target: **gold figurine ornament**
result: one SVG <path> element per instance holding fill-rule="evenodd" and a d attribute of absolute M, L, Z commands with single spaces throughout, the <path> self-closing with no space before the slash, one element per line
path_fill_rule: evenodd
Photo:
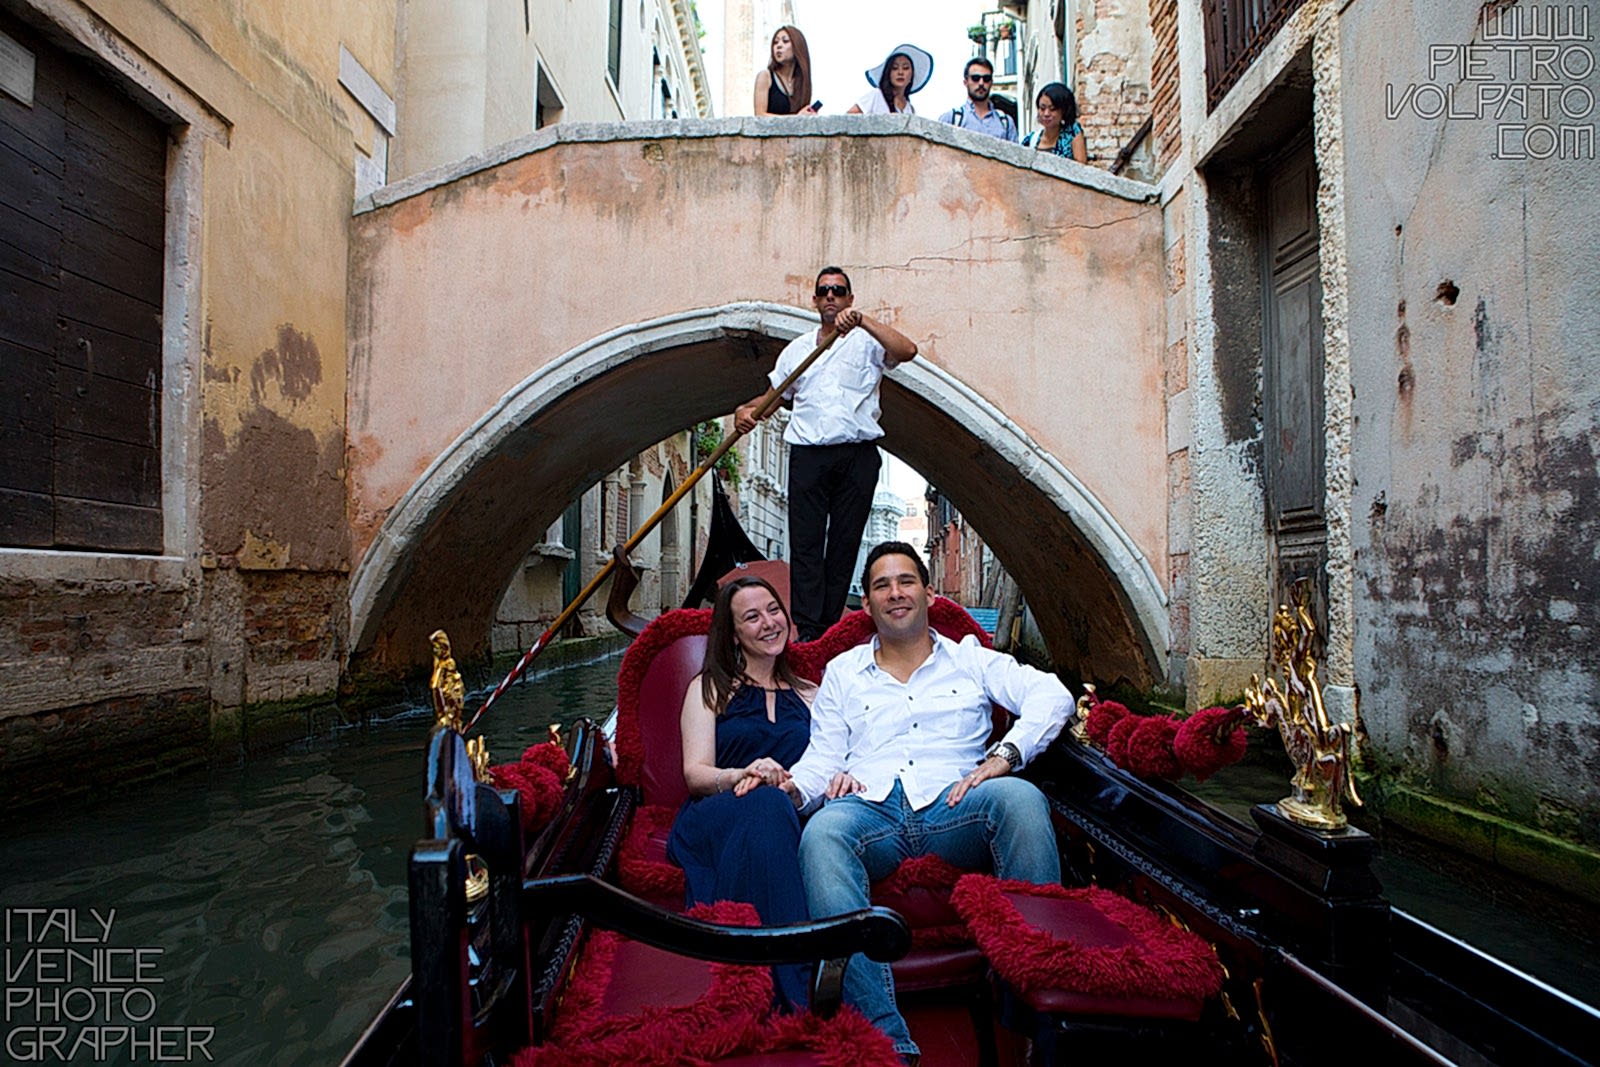
<path fill-rule="evenodd" d="M 463 681 L 454 661 L 449 638 L 443 629 L 432 632 L 429 638 L 433 654 L 433 664 L 430 685 L 436 717 L 436 725 L 448 726 L 458 732 L 462 731 L 465 694 Z"/>
<path fill-rule="evenodd" d="M 1297 771 L 1291 781 L 1292 794 L 1276 803 L 1279 813 L 1297 824 L 1325 831 L 1344 829 L 1348 822 L 1341 805 L 1344 799 L 1357 806 L 1363 805 L 1350 773 L 1351 725 L 1329 722 L 1316 673 L 1315 639 L 1318 633 L 1309 609 L 1309 582 L 1303 578 L 1294 584 L 1293 608 L 1280 604 L 1272 625 L 1272 658 L 1285 681 L 1281 688 L 1276 679 L 1253 676 L 1244 696 L 1244 707 L 1259 726 L 1275 726 Z"/>
<path fill-rule="evenodd" d="M 447 726 L 459 733 L 463 731 L 465 694 L 464 683 L 454 661 L 449 638 L 444 630 L 435 630 L 429 638 L 433 654 L 433 666 L 430 681 L 430 689 L 436 717 L 435 725 Z M 490 758 L 485 739 L 481 736 L 467 741 L 466 748 L 475 780 L 492 785 L 491 776 L 489 772 Z"/>
<path fill-rule="evenodd" d="M 1091 744 L 1086 728 L 1086 721 L 1093 707 L 1096 688 L 1094 684 L 1086 682 L 1082 685 L 1084 692 L 1075 703 L 1075 712 L 1070 725 L 1071 736 L 1079 743 L 1086 746 Z"/>

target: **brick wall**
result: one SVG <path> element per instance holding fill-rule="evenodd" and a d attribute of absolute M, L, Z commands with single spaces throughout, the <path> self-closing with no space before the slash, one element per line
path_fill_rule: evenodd
<path fill-rule="evenodd" d="M 1180 123 L 1177 0 L 1151 0 L 1151 28 L 1153 39 L 1151 90 L 1152 131 L 1158 170 L 1165 170 L 1176 159 L 1180 142 Z"/>

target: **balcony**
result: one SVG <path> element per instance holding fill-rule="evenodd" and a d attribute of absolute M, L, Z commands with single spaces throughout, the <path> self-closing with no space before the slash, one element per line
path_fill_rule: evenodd
<path fill-rule="evenodd" d="M 1213 110 L 1287 20 L 1305 0 L 1202 0 L 1206 48 L 1207 111 Z"/>

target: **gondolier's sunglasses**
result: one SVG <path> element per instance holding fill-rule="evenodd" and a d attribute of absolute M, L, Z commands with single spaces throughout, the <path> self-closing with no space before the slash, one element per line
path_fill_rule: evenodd
<path fill-rule="evenodd" d="M 967 77 L 969 81 L 978 82 L 993 82 L 993 74 L 969 74 Z"/>
<path fill-rule="evenodd" d="M 819 298 L 830 295 L 841 298 L 850 295 L 850 288 L 846 285 L 818 285 L 815 290 L 815 296 Z"/>

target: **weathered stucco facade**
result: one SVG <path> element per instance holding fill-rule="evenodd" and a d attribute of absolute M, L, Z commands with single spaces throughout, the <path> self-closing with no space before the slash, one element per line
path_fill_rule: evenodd
<path fill-rule="evenodd" d="M 418 0 L 251 4 L 220 0 L 0 0 L 8 35 L 3 152 L 9 153 L 0 199 L 17 234 L 67 227 L 78 214 L 107 214 L 105 202 L 58 184 L 63 103 L 55 72 L 110 85 L 165 131 L 165 166 L 152 177 L 159 217 L 139 220 L 160 263 L 150 413 L 156 447 L 145 450 L 159 498 L 158 531 L 136 552 L 18 539 L 0 547 L 0 668 L 13 681 L 0 714 L 0 767 L 7 800 L 46 801 L 68 788 L 112 787 L 315 732 L 340 719 L 335 701 L 348 651 L 347 317 L 350 216 L 356 196 L 386 181 L 390 137 L 403 130 L 420 153 L 430 129 L 399 103 L 405 18 L 445 7 Z M 687 3 L 665 0 L 617 28 L 620 71 L 607 70 L 607 12 L 586 5 L 542 4 L 537 36 L 521 25 L 523 59 L 544 39 L 560 46 L 563 77 L 595 87 L 567 101 L 566 119 L 648 117 L 668 83 L 704 110 L 704 80 Z M 46 252 L 32 260 L 4 259 L 0 343 L 32 345 L 28 359 L 48 367 L 116 351 L 108 338 L 68 324 L 82 316 L 84 281 Z M 62 408 L 92 436 L 97 418 L 118 413 L 84 391 Z M 505 138 L 533 128 L 531 96 L 527 107 L 480 134 Z M 534 69 L 507 61 L 482 88 L 490 96 Z M 23 397 L 23 409 L 52 409 L 49 393 Z M 44 513 L 49 515 L 49 453 L 34 463 L 45 470 Z M 8 433 L 5 460 L 27 468 Z M 102 152 L 116 161 L 115 130 Z M 38 385 L 8 377 L 8 391 Z M 114 493 L 121 472 L 105 471 Z M 28 92 L 35 66 L 41 92 Z"/>
<path fill-rule="evenodd" d="M 168 128 L 160 421 L 163 549 L 152 555 L 1 549 L 0 660 L 8 678 L 27 678 L 0 710 L 7 798 L 35 799 L 106 780 L 124 783 L 307 729 L 307 710 L 295 701 L 333 696 L 343 647 L 349 536 L 343 517 L 346 233 L 356 157 L 373 121 L 340 84 L 341 47 L 381 84 L 393 84 L 393 5 L 377 0 L 340 5 L 335 13 L 311 2 L 245 6 L 207 2 L 29 0 L 4 6 L 32 31 L 122 87 Z M 238 713 L 245 703 L 263 706 L 246 730 Z"/>
<path fill-rule="evenodd" d="M 1167 389 L 1192 426 L 1173 490 L 1173 558 L 1188 555 L 1187 582 L 1173 582 L 1175 645 L 1189 639 L 1185 670 L 1191 705 L 1236 694 L 1265 658 L 1266 622 L 1286 545 L 1275 528 L 1267 467 L 1272 404 L 1264 379 L 1265 197 L 1281 147 L 1305 136 L 1313 149 L 1322 418 L 1320 432 L 1330 711 L 1358 721 L 1378 807 L 1385 816 L 1508 865 L 1596 881 L 1600 842 L 1600 666 L 1590 632 L 1596 608 L 1596 439 L 1600 384 L 1595 344 L 1600 270 L 1591 248 L 1599 219 L 1592 113 L 1581 105 L 1600 91 L 1594 38 L 1558 40 L 1585 5 L 1345 5 L 1308 0 L 1279 28 L 1229 91 L 1208 106 L 1202 5 L 1153 3 L 1156 38 L 1176 37 L 1170 61 L 1158 51 L 1156 97 L 1170 280 L 1177 282 L 1166 328 L 1184 359 L 1168 361 Z M 1525 62 L 1533 45 L 1549 49 L 1542 71 Z M 1522 91 L 1528 113 L 1493 102 Z M 1520 71 L 1506 46 L 1524 48 Z"/>

